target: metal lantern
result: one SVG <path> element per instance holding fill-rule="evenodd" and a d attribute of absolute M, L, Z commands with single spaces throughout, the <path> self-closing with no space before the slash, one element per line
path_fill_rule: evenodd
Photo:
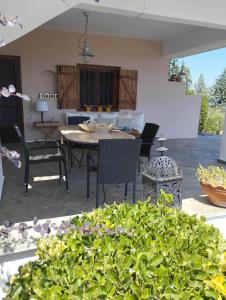
<path fill-rule="evenodd" d="M 142 174 L 142 179 L 144 191 L 144 197 L 146 198 L 150 196 L 155 201 L 157 200 L 160 194 L 161 189 L 167 193 L 173 195 L 173 202 L 171 206 L 181 208 L 181 183 L 183 179 L 182 171 L 179 171 L 175 160 L 167 156 L 161 156 L 159 157 L 155 157 L 151 159 L 148 165 L 146 165 L 145 169 Z"/>
<path fill-rule="evenodd" d="M 89 61 L 94 55 L 92 53 L 90 46 L 89 47 L 87 38 L 88 28 L 88 23 L 89 13 L 87 12 L 83 12 L 83 14 L 86 20 L 85 28 L 85 32 L 81 35 L 79 39 L 78 44 L 79 48 L 83 51 L 78 55 L 80 55 L 85 63 L 89 62 Z M 83 41 L 83 45 L 81 45 L 82 39 Z"/>

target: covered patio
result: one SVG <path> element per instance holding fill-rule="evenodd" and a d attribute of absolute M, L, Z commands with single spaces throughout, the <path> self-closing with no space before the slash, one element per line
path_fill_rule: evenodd
<path fill-rule="evenodd" d="M 225 261 L 226 255 L 223 251 L 223 240 L 226 236 L 226 208 L 213 205 L 203 193 L 195 174 L 198 166 L 225 166 L 226 156 L 226 119 L 223 137 L 217 136 L 198 135 L 198 129 L 201 97 L 196 95 L 189 96 L 185 94 L 186 86 L 181 77 L 176 81 L 169 81 L 169 60 L 173 57 L 181 57 L 226 46 L 225 4 L 220 0 L 208 2 L 201 0 L 182 1 L 148 0 L 133 1 L 103 0 L 62 0 L 42 1 L 14 0 L 2 2 L 2 12 L 4 29 L 0 41 L 5 46 L 0 49 L 0 88 L 12 84 L 16 87 L 0 90 L 0 139 L 0 144 L 21 154 L 22 168 L 17 169 L 11 162 L 0 155 L 0 226 L 0 263 L 0 298 L 5 295 L 5 282 L 18 271 L 19 265 L 29 262 L 11 284 L 7 299 L 37 298 L 48 299 L 170 299 L 220 299 L 226 295 Z M 96 183 L 105 185 L 107 204 L 132 202 L 134 190 L 138 200 L 145 200 L 143 196 L 142 172 L 137 171 L 141 158 L 142 169 L 149 165 L 148 158 L 159 157 L 163 153 L 175 160 L 183 175 L 182 187 L 182 210 L 165 206 L 171 196 L 164 194 L 157 205 L 139 201 L 133 205 L 113 205 L 104 210 L 103 193 L 100 187 L 100 208 L 96 211 Z M 103 174 L 107 177 L 110 168 L 114 170 L 109 161 L 119 161 L 118 165 L 127 166 L 127 178 L 133 173 L 133 183 L 137 181 L 135 190 L 130 182 L 126 193 L 128 181 L 98 182 L 95 173 L 91 173 L 90 188 L 90 199 L 86 200 L 87 164 L 85 158 L 80 168 L 76 160 L 70 162 L 72 150 L 78 154 L 83 150 L 93 155 L 95 161 L 97 153 L 101 158 L 101 137 L 90 142 L 70 139 L 70 126 L 74 126 L 74 133 L 81 129 L 83 135 L 90 133 L 82 127 L 90 125 L 108 127 L 114 124 L 114 129 L 109 131 L 91 131 L 91 134 L 127 136 L 127 154 L 122 145 L 113 154 L 106 140 L 105 165 Z M 47 138 L 41 145 L 53 140 L 61 145 L 67 155 L 59 148 L 54 163 L 31 165 L 30 174 L 26 164 L 35 158 L 27 153 L 25 162 L 22 145 L 18 143 L 14 133 L 15 126 L 23 133 L 20 137 L 23 144 L 31 140 Z M 159 128 L 154 144 L 146 157 L 142 157 L 140 147 L 130 160 L 128 149 L 132 152 L 137 145 L 145 144 L 142 133 L 148 123 Z M 68 168 L 69 192 L 66 192 L 64 179 L 60 183 L 61 163 Z M 168 181 L 181 183 L 181 175 L 171 159 L 174 172 L 167 177 Z M 22 102 L 16 95 L 16 91 L 29 95 L 31 101 Z M 161 146 L 167 147 L 168 151 L 156 149 L 160 146 L 159 137 L 167 138 Z M 69 117 L 80 118 L 79 123 L 69 123 Z M 122 113 L 127 114 L 125 123 L 120 124 L 120 117 Z M 115 138 L 116 147 L 122 141 Z M 67 136 L 62 133 L 66 125 Z M 155 178 L 161 182 L 163 175 Z M 143 138 L 136 141 L 134 135 Z M 121 151 L 123 159 L 117 159 Z M 28 192 L 25 196 L 24 182 Z M 176 186 L 178 195 L 181 187 Z M 197 218 L 194 214 L 207 218 Z"/>
<path fill-rule="evenodd" d="M 16 60 L 19 77 L 16 88 L 22 88 L 30 97 L 32 101 L 17 104 L 12 115 L 17 117 L 10 125 L 2 124 L 2 141 L 7 143 L 7 138 L 11 137 L 13 124 L 17 123 L 24 134 L 26 140 L 34 140 L 45 137 L 60 140 L 59 132 L 54 129 L 68 122 L 68 116 L 73 115 L 81 116 L 87 114 L 92 119 L 103 121 L 104 114 L 117 117 L 121 110 L 129 110 L 132 116 L 141 116 L 137 130 L 141 133 L 145 123 L 155 123 L 159 125 L 158 137 L 162 135 L 168 139 L 166 146 L 169 148 L 167 155 L 175 160 L 183 171 L 182 199 L 187 199 L 200 197 L 200 188 L 195 175 L 195 170 L 200 163 L 205 166 L 213 164 L 218 165 L 218 157 L 224 162 L 225 148 L 225 138 L 214 137 L 202 136 L 197 137 L 200 107 L 200 96 L 187 96 L 185 83 L 168 81 L 169 57 L 180 57 L 224 46 L 224 18 L 216 20 L 208 13 L 205 17 L 193 16 L 189 10 L 185 13 L 179 1 L 177 15 L 170 7 L 168 11 L 158 3 L 150 5 L 149 1 L 131 2 L 121 4 L 111 1 L 107 4 L 73 0 L 56 2 L 55 9 L 46 7 L 44 15 L 42 6 L 28 9 L 36 10 L 37 18 L 31 21 L 23 5 L 18 10 L 23 18 L 22 30 L 10 31 L 7 27 L 3 36 L 7 45 L 0 50 L 1 60 Z M 76 164 L 69 170 L 70 193 L 66 194 L 63 186 L 57 186 L 57 170 L 48 165 L 43 167 L 33 166 L 30 176 L 32 180 L 28 197 L 24 197 L 22 181 L 23 169 L 15 171 L 8 161 L 4 161 L 3 168 L 0 172 L 0 187 L 3 191 L 0 206 L 0 223 L 12 218 L 16 221 L 30 220 L 35 214 L 39 218 L 45 218 L 69 215 L 91 210 L 95 207 L 94 203 L 95 187 L 95 174 L 91 178 L 91 201 L 85 200 L 86 167 L 79 168 Z M 107 70 L 115 78 L 112 82 L 113 89 L 104 94 L 103 84 L 95 78 L 98 92 L 84 96 L 84 90 L 93 89 L 82 78 L 94 72 L 98 78 Z M 85 36 L 94 54 L 86 64 L 82 64 L 80 41 L 84 38 L 84 16 L 89 16 L 89 25 L 86 29 Z M 122 186 L 112 186 L 107 195 L 107 203 L 123 200 Z M 142 199 L 141 176 L 138 176 L 137 198 Z M 9 144 L 8 148 L 14 148 L 22 154 L 22 150 L 19 145 Z M 45 109 L 36 108 L 45 100 Z M 159 156 L 153 146 L 151 156 Z M 5 126 L 11 128 L 8 135 L 4 130 Z M 40 110 L 43 118 L 44 110 L 44 123 L 40 121 Z M 13 13 L 10 7 L 5 4 L 5 9 Z M 46 126 L 48 133 L 43 135 Z M 24 162 L 22 157 L 22 167 Z"/>

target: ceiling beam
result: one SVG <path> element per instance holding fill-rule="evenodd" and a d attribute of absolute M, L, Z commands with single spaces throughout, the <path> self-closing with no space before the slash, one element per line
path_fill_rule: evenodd
<path fill-rule="evenodd" d="M 219 48 L 226 47 L 226 30 L 213 29 L 207 28 L 197 28 L 199 29 L 192 30 L 185 35 L 181 36 L 177 36 L 176 38 L 163 42 L 162 53 L 164 56 L 173 57 L 179 57 L 184 56 L 191 55 L 212 50 Z"/>
<path fill-rule="evenodd" d="M 169 21 L 173 22 L 214 28 L 219 29 L 226 29 L 226 20 L 225 16 L 226 6 L 226 0 L 216 0 L 212 1 L 204 0 L 188 0 L 190 1 L 172 0 L 168 1 L 164 0 L 146 0 L 144 13 L 141 17 L 165 21 Z"/>

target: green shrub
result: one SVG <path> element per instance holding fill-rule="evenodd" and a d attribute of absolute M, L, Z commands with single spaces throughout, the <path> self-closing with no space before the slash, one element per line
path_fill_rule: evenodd
<path fill-rule="evenodd" d="M 199 133 L 203 132 L 206 126 L 206 123 L 208 115 L 208 101 L 206 96 L 202 96 L 201 105 L 200 113 L 199 126 Z"/>
<path fill-rule="evenodd" d="M 226 171 L 223 167 L 209 166 L 208 168 L 204 168 L 204 167 L 200 165 L 198 169 L 197 167 L 197 176 L 200 182 L 207 183 L 213 186 L 213 187 L 217 187 L 220 186 L 225 188 L 226 190 Z"/>
<path fill-rule="evenodd" d="M 208 115 L 203 132 L 204 132 L 208 134 L 215 134 L 219 135 L 223 130 L 224 122 L 224 108 L 222 107 L 209 107 Z"/>
<path fill-rule="evenodd" d="M 72 219 L 77 230 L 72 231 L 65 235 L 43 239 L 38 242 L 37 261 L 30 262 L 20 268 L 19 273 L 11 281 L 8 295 L 5 299 L 9 300 L 24 299 L 72 300 L 81 299 L 123 299 L 127 300 L 134 299 L 223 299 L 226 294 L 226 283 L 225 279 L 226 265 L 226 251 L 223 255 L 223 242 L 219 231 L 212 226 L 205 224 L 204 218 L 198 218 L 194 216 L 189 216 L 182 212 L 160 204 L 154 206 L 147 202 L 139 202 L 135 205 L 124 204 L 108 206 Z M 87 234 L 80 234 L 81 226 L 86 230 Z M 162 201 L 166 200 L 166 195 L 162 195 Z"/>

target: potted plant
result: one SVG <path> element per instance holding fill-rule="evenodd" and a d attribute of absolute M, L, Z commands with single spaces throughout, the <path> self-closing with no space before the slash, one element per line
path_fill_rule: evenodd
<path fill-rule="evenodd" d="M 84 105 L 86 113 L 87 112 L 91 112 L 92 106 L 90 105 Z"/>
<path fill-rule="evenodd" d="M 172 74 L 169 79 L 169 81 L 177 81 L 177 74 Z"/>
<path fill-rule="evenodd" d="M 103 110 L 103 106 L 99 105 L 97 108 L 98 113 L 99 112 L 102 112 Z"/>
<path fill-rule="evenodd" d="M 203 193 L 207 194 L 210 201 L 214 204 L 222 207 L 226 207 L 226 170 L 222 167 L 210 166 L 206 168 L 200 165 L 198 169 L 197 170 L 197 176 L 201 186 Z"/>
<path fill-rule="evenodd" d="M 112 105 L 107 105 L 105 108 L 106 112 L 111 112 Z"/>

